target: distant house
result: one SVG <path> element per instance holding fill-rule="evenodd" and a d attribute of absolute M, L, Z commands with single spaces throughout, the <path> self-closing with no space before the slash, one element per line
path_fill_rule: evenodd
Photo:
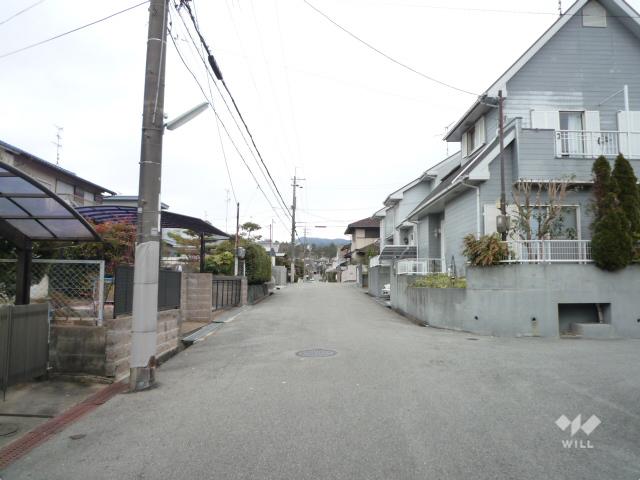
<path fill-rule="evenodd" d="M 115 192 L 83 178 L 70 171 L 51 163 L 10 144 L 0 141 L 0 160 L 21 170 L 55 193 L 66 202 L 75 207 L 84 206 L 90 206 L 102 203 L 105 194 L 113 195 Z"/>
<path fill-rule="evenodd" d="M 345 231 L 345 235 L 351 235 L 351 247 L 350 252 L 352 261 L 356 263 L 361 263 L 366 258 L 367 252 L 367 248 L 377 243 L 380 236 L 380 221 L 372 216 L 349 224 Z"/>

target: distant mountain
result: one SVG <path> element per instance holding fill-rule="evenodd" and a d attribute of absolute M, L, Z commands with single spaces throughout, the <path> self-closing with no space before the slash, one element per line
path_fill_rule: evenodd
<path fill-rule="evenodd" d="M 312 237 L 308 237 L 305 242 L 305 237 L 301 237 L 300 240 L 301 242 L 309 244 L 309 245 L 314 244 L 319 247 L 327 246 L 332 243 L 336 245 L 342 245 L 350 243 L 350 240 L 342 238 L 331 239 Z"/>

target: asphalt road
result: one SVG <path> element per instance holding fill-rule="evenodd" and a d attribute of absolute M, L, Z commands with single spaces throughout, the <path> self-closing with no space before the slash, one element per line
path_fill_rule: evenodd
<path fill-rule="evenodd" d="M 0 475 L 4 479 L 349 479 L 548 479 L 639 480 L 640 468 L 640 341 L 607 341 L 491 338 L 416 326 L 370 299 L 355 287 L 331 284 L 312 284 L 287 288 L 242 314 L 212 336 L 165 363 L 158 372 L 160 387 L 148 392 L 119 395 L 32 452 Z M 581 413 L 583 423 L 593 414 L 603 422 L 591 433 L 562 431 L 554 422 L 563 414 L 571 420 Z M 338 355 L 326 358 L 300 358 L 295 352 L 313 348 L 334 349 Z M 563 448 L 563 440 L 575 439 L 592 448 Z M 79 440 L 69 439 L 74 434 L 87 434 Z"/>

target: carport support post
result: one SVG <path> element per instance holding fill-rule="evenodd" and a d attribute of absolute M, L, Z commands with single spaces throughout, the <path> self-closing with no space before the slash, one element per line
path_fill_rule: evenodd
<path fill-rule="evenodd" d="M 15 305 L 26 305 L 30 303 L 31 272 L 32 260 L 32 243 L 28 239 L 21 248 L 17 248 L 16 283 Z"/>
<path fill-rule="evenodd" d="M 157 314 L 160 243 L 160 203 L 162 143 L 164 128 L 164 86 L 166 55 L 166 41 L 168 6 L 168 0 L 151 0 L 149 7 L 149 23 L 146 60 L 140 169 L 139 179 L 137 241 L 135 256 L 132 329 L 130 365 L 130 390 L 137 391 L 148 388 L 155 383 L 155 374 L 157 334 Z"/>

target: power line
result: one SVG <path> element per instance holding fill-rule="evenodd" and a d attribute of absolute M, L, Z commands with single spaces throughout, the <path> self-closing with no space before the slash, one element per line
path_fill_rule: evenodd
<path fill-rule="evenodd" d="M 2 21 L 0 21 L 0 25 L 2 25 L 17 17 L 31 9 L 37 6 L 45 1 L 46 0 L 40 0 L 35 3 L 19 11 Z"/>
<path fill-rule="evenodd" d="M 222 83 L 232 102 L 236 111 L 244 126 L 263 166 L 266 171 L 271 182 L 275 188 L 278 195 L 286 211 L 288 212 L 288 207 L 281 194 L 255 142 L 252 134 L 233 96 L 226 83 L 208 46 L 199 29 L 198 24 L 189 4 L 185 0 L 181 0 L 181 4 L 184 5 L 188 12 L 201 43 L 208 55 L 209 63 L 217 79 Z"/>
<path fill-rule="evenodd" d="M 97 20 L 57 35 L 35 43 L 0 55 L 0 59 L 2 59 L 44 44 L 84 29 L 110 19 L 114 17 L 148 3 L 150 1 L 146 0 Z"/>
<path fill-rule="evenodd" d="M 451 89 L 471 95 L 478 96 L 477 94 L 452 85 L 423 73 L 397 60 L 361 38 L 350 31 L 346 28 L 339 24 L 330 17 L 307 0 L 303 0 L 307 5 L 334 25 L 356 40 L 374 51 L 380 55 L 410 71 L 431 81 Z"/>
<path fill-rule="evenodd" d="M 261 186 L 240 150 L 234 141 L 229 131 L 216 110 L 212 100 L 207 95 L 192 69 L 189 67 L 181 53 L 172 35 L 170 35 L 174 47 L 183 65 L 191 75 L 198 86 L 204 97 L 211 107 L 217 119 L 220 123 L 239 156 L 249 172 L 254 181 L 272 210 L 283 226 L 287 229 L 289 229 L 282 219 L 264 191 Z"/>
<path fill-rule="evenodd" d="M 209 65 L 213 71 L 217 79 L 221 81 L 231 100 L 237 113 L 240 118 L 260 160 L 268 176 L 265 180 L 274 194 L 279 199 L 283 206 L 287 215 L 291 216 L 286 202 L 283 198 L 255 142 L 252 134 L 245 120 L 218 67 L 198 27 L 198 23 L 190 8 L 189 4 L 181 0 L 188 12 L 200 41 L 208 55 Z M 214 84 L 234 121 L 242 135 L 242 130 L 236 121 L 223 95 L 214 79 Z M 178 13 L 192 42 L 197 49 L 195 42 L 179 11 Z M 207 66 L 207 62 L 199 55 L 209 75 L 212 75 Z M 252 148 L 247 144 L 248 147 L 255 159 Z M 243 134 L 242 138 L 246 141 Z M 258 165 L 261 172 L 264 174 Z M 275 193 L 272 189 L 275 188 Z"/>

